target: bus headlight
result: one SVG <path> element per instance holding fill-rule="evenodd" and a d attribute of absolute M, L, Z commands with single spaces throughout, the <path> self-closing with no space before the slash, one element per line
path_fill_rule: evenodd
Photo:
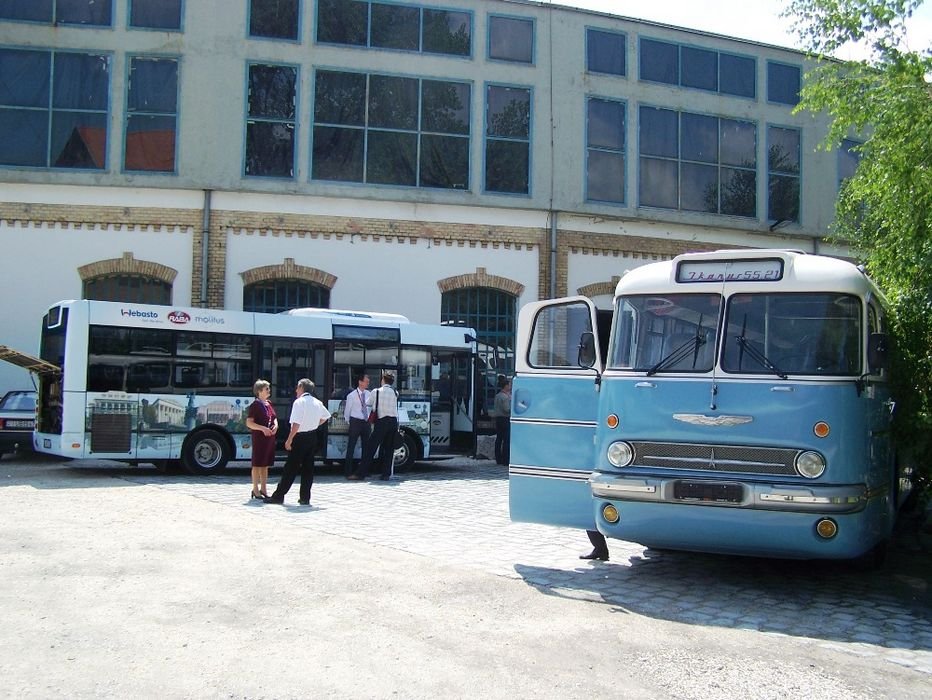
<path fill-rule="evenodd" d="M 797 455 L 795 463 L 795 467 L 798 473 L 807 478 L 813 479 L 817 478 L 823 474 L 825 469 L 825 463 L 824 459 L 819 453 L 812 451 L 804 451 Z"/>
<path fill-rule="evenodd" d="M 634 451 L 631 445 L 626 442 L 620 441 L 610 444 L 607 450 L 607 457 L 610 463 L 617 467 L 624 467 L 630 465 L 634 457 Z"/>

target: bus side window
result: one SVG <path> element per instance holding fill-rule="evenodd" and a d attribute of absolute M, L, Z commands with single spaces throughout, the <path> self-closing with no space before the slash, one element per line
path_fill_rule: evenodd
<path fill-rule="evenodd" d="M 111 391 L 123 391 L 123 384 L 124 366 L 117 364 L 102 363 L 92 363 L 89 365 L 87 383 L 88 391 L 102 392 Z"/>
<path fill-rule="evenodd" d="M 175 378 L 174 386 L 181 388 L 198 388 L 202 386 L 203 380 L 203 367 L 199 364 L 179 364 L 175 366 Z"/>

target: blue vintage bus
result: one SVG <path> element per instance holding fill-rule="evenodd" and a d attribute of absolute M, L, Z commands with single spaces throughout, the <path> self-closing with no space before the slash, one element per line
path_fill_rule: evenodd
<path fill-rule="evenodd" d="M 785 250 L 731 250 L 684 255 L 631 270 L 617 283 L 610 328 L 599 326 L 599 315 L 591 301 L 581 296 L 528 304 L 520 311 L 512 415 L 510 506 L 512 520 L 600 530 L 605 535 L 657 548 L 771 557 L 882 560 L 898 507 L 907 496 L 908 480 L 898 466 L 890 430 L 894 404 L 888 388 L 884 299 L 862 269 L 840 259 Z"/>

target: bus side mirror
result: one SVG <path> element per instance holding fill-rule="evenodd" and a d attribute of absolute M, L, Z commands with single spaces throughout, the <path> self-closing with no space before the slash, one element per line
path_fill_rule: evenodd
<path fill-rule="evenodd" d="M 596 360 L 595 345 L 595 338 L 593 332 L 585 332 L 581 334 L 578 350 L 577 363 L 580 367 L 587 368 L 592 368 L 595 364 Z"/>
<path fill-rule="evenodd" d="M 877 374 L 887 367 L 888 359 L 888 338 L 886 334 L 882 333 L 873 333 L 869 335 L 868 344 L 868 363 L 871 374 Z"/>

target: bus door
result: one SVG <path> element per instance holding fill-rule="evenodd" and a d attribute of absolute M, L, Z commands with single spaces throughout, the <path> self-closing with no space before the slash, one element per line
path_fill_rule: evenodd
<path fill-rule="evenodd" d="M 475 435 L 473 378 L 471 369 L 473 365 L 472 354 L 468 351 L 461 352 L 435 352 L 432 357 L 431 380 L 432 380 L 430 438 L 431 450 L 442 453 L 450 451 L 465 452 L 472 449 Z"/>
<path fill-rule="evenodd" d="M 596 310 L 591 301 L 583 296 L 527 304 L 519 312 L 515 379 L 513 384 L 510 457 L 510 512 L 512 520 L 591 529 L 595 529 L 589 480 L 594 464 L 599 385 L 596 380 L 604 367 L 597 328 Z"/>
<path fill-rule="evenodd" d="M 329 344 L 325 341 L 301 340 L 275 338 L 262 341 L 261 360 L 261 377 L 271 382 L 272 390 L 271 401 L 277 414 L 279 425 L 278 438 L 283 442 L 289 431 L 289 418 L 298 380 L 305 377 L 313 380 L 317 388 L 317 397 L 326 403 L 327 375 Z"/>

